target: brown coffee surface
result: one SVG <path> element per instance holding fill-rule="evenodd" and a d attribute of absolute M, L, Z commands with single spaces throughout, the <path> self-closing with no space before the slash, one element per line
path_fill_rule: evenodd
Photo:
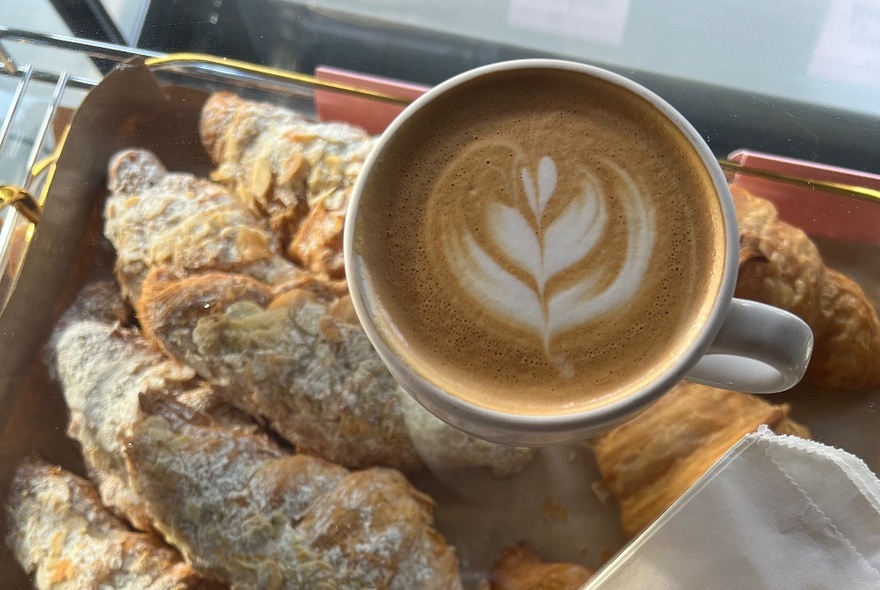
<path fill-rule="evenodd" d="M 622 397 L 662 374 L 697 336 L 719 291 L 724 259 L 724 224 L 711 179 L 689 141 L 647 101 L 611 84 L 569 73 L 523 70 L 466 83 L 422 110 L 386 145 L 360 200 L 355 252 L 364 259 L 379 306 L 379 330 L 390 347 L 428 381 L 474 404 L 516 414 L 554 414 L 581 411 Z"/>

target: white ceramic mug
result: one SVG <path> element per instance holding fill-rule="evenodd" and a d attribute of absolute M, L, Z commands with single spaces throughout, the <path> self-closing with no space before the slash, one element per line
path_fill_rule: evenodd
<path fill-rule="evenodd" d="M 733 203 L 723 174 L 713 154 L 697 131 L 671 106 L 649 90 L 617 74 L 586 65 L 554 60 L 521 60 L 490 65 L 461 74 L 437 86 L 411 104 L 382 135 L 365 164 L 349 204 L 344 235 L 345 266 L 353 303 L 362 325 L 381 358 L 406 391 L 438 417 L 471 434 L 500 443 L 516 445 L 549 445 L 579 440 L 602 433 L 636 414 L 682 379 L 751 393 L 772 393 L 791 388 L 802 378 L 811 353 L 813 338 L 809 327 L 795 315 L 767 305 L 733 298 L 738 266 L 738 230 Z M 395 337 L 394 325 L 379 328 L 377 322 L 394 322 L 394 318 L 376 312 L 383 306 L 371 281 L 383 281 L 358 252 L 356 245 L 362 241 L 357 232 L 363 195 L 388 145 L 407 121 L 453 90 L 476 79 L 495 76 L 518 69 L 563 71 L 604 81 L 645 100 L 686 137 L 712 180 L 723 217 L 725 250 L 720 289 L 704 324 L 670 367 L 646 385 L 624 397 L 585 411 L 552 415 L 533 415 L 504 412 L 467 401 L 432 382 L 397 354 L 388 339 Z"/>

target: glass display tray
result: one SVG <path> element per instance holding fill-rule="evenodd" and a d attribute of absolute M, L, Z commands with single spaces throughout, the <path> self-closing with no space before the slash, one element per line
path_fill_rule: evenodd
<path fill-rule="evenodd" d="M 206 173 L 211 163 L 199 145 L 194 120 L 207 92 L 225 89 L 314 115 L 316 88 L 399 105 L 407 101 L 390 94 L 213 57 L 188 54 L 168 56 L 2 29 L 0 38 L 21 38 L 116 61 L 140 58 L 156 76 L 170 100 L 163 125 L 153 130 L 151 138 L 127 136 L 121 125 L 106 134 L 114 122 L 139 108 L 136 102 L 109 93 L 101 119 L 106 127 L 72 138 L 64 135 L 63 124 L 70 117 L 58 108 L 70 88 L 88 90 L 97 82 L 35 75 L 33 67 L 28 77 L 54 83 L 59 101 L 50 101 L 25 181 L 6 189 L 11 205 L 4 214 L 4 228 L 27 228 L 14 234 L 10 229 L 2 260 L 18 259 L 12 267 L 4 266 L 8 299 L 0 309 L 0 502 L 4 505 L 11 474 L 21 458 L 32 452 L 83 475 L 84 471 L 78 445 L 66 436 L 67 413 L 58 384 L 50 378 L 42 361 L 42 348 L 56 320 L 82 285 L 94 279 L 111 277 L 114 255 L 101 234 L 103 201 L 106 194 L 104 171 L 109 156 L 122 146 L 141 145 L 167 151 L 172 169 Z M 436 501 L 435 526 L 456 547 L 466 588 L 478 588 L 505 546 L 527 541 L 546 560 L 579 562 L 595 569 L 610 559 L 627 542 L 619 528 L 616 504 L 603 490 L 591 448 L 587 443 L 541 449 L 533 462 L 517 476 L 498 480 L 483 469 L 420 472 L 411 480 Z M 871 436 L 880 429 L 880 392 L 833 394 L 803 385 L 770 401 L 791 403 L 793 417 L 809 426 L 817 439 L 858 454 L 876 471 L 880 469 L 880 450 Z M 820 237 L 816 240 L 827 262 L 862 283 L 876 309 L 880 307 L 880 248 L 874 245 Z M 0 551 L 0 585 L 5 588 L 27 588 L 31 585 L 4 544 Z M 7 61 L 8 74 L 24 81 L 27 71 Z M 822 186 L 796 178 L 794 182 L 821 190 Z M 730 170 L 746 175 L 750 168 L 730 165 Z M 0 514 L 0 531 L 7 531 L 4 509 Z M 163 133 L 174 134 L 174 141 L 156 141 Z M 20 245 L 13 257 L 11 244 Z M 829 198 L 849 198 L 829 193 Z"/>

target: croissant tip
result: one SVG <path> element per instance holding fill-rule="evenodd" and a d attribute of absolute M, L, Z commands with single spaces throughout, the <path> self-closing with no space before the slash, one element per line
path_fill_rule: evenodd
<path fill-rule="evenodd" d="M 156 184 L 168 172 L 165 166 L 153 152 L 143 149 L 126 149 L 117 153 L 112 157 L 108 166 L 108 187 L 111 193 L 125 195 L 134 194 L 141 190 L 148 188 Z"/>

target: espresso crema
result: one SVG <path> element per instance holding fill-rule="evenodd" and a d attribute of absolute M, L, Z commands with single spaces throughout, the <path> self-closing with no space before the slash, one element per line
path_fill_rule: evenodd
<path fill-rule="evenodd" d="M 463 84 L 424 108 L 386 145 L 361 196 L 355 250 L 369 270 L 371 298 L 380 301 L 378 327 L 390 347 L 428 381 L 474 404 L 517 414 L 553 414 L 581 411 L 626 395 L 664 372 L 696 338 L 716 298 L 723 273 L 724 223 L 711 178 L 688 140 L 647 101 L 609 83 L 566 72 L 518 70 Z"/>

